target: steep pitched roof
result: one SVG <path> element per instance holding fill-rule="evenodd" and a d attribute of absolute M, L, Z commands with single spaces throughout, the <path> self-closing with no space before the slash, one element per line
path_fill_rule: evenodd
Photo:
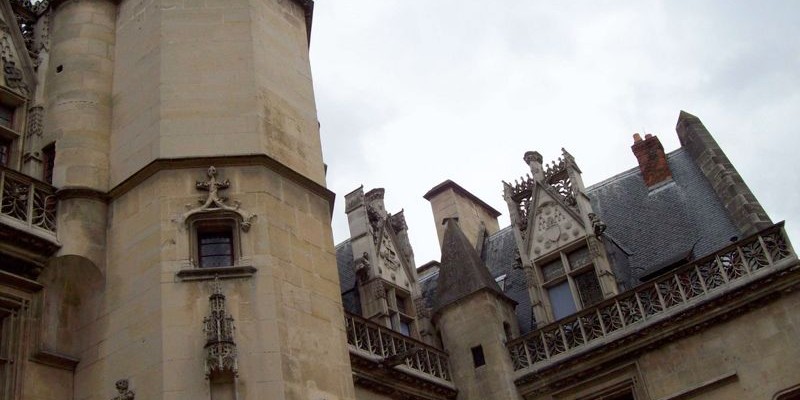
<path fill-rule="evenodd" d="M 342 296 L 343 306 L 346 311 L 357 314 L 361 314 L 360 296 L 357 287 L 357 279 L 355 274 L 354 261 L 351 242 L 349 239 L 336 246 L 336 256 L 340 285 L 340 289 Z"/>
<path fill-rule="evenodd" d="M 495 281 L 474 247 L 470 243 L 453 218 L 445 221 L 445 230 L 443 238 L 441 262 L 437 283 L 434 313 L 443 308 L 474 293 L 483 290 L 488 290 L 509 301 L 514 302 L 506 296 Z"/>
<path fill-rule="evenodd" d="M 650 191 L 644 184 L 639 169 L 634 168 L 587 188 L 587 194 L 590 198 L 594 210 L 607 225 L 607 233 L 631 253 L 629 257 L 630 273 L 634 285 L 641 278 L 690 255 L 694 258 L 702 257 L 728 244 L 731 238 L 741 235 L 708 181 L 685 149 L 681 148 L 667 155 L 673 181 Z"/>

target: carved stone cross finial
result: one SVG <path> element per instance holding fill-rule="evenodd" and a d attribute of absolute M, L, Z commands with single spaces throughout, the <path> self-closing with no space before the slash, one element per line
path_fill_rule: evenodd
<path fill-rule="evenodd" d="M 210 166 L 207 171 L 208 181 L 196 181 L 196 189 L 202 191 L 207 191 L 208 195 L 204 199 L 200 199 L 201 206 L 189 210 L 181 216 L 180 222 L 185 223 L 189 217 L 196 214 L 209 212 L 222 211 L 231 212 L 237 214 L 241 217 L 241 229 L 247 233 L 256 215 L 242 210 L 238 201 L 234 201 L 232 206 L 225 203 L 228 199 L 219 195 L 219 190 L 224 190 L 229 188 L 231 184 L 229 178 L 222 181 L 217 180 L 217 171 L 214 166 Z M 192 207 L 187 204 L 187 208 Z"/>
<path fill-rule="evenodd" d="M 216 178 L 217 172 L 216 168 L 214 166 L 210 166 L 207 171 L 207 175 L 209 178 L 209 180 L 204 182 L 198 181 L 196 182 L 196 186 L 198 190 L 209 191 L 209 198 L 214 198 L 219 199 L 218 195 L 218 191 L 226 189 L 230 187 L 230 181 L 227 179 L 219 183 Z"/>
<path fill-rule="evenodd" d="M 129 383 L 128 379 L 119 379 L 115 384 L 116 388 L 119 393 L 116 397 L 112 398 L 112 400 L 134 400 L 135 394 L 132 390 L 129 389 Z"/>

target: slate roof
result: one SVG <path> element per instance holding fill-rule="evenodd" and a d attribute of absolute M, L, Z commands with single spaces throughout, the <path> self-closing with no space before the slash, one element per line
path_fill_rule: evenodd
<path fill-rule="evenodd" d="M 336 256 L 338 271 L 340 282 L 340 289 L 342 294 L 343 308 L 347 311 L 361 316 L 360 297 L 356 285 L 356 280 L 351 241 L 349 239 L 336 246 Z"/>
<path fill-rule="evenodd" d="M 475 248 L 467 238 L 455 220 L 451 219 L 446 222 L 442 243 L 441 264 L 439 268 L 438 281 L 434 301 L 434 311 L 437 311 L 465 297 L 482 290 L 488 290 L 506 298 L 503 292 L 490 274 L 488 269 Z"/>
<path fill-rule="evenodd" d="M 486 238 L 482 251 L 482 257 L 493 278 L 497 279 L 505 274 L 504 293 L 518 304 L 515 310 L 521 331 L 525 334 L 536 327 L 532 316 L 530 299 L 527 293 L 527 282 L 524 271 L 520 268 L 514 268 L 518 265 L 516 245 L 512 227 L 509 226 Z"/>
<path fill-rule="evenodd" d="M 728 244 L 732 238 L 740 234 L 710 184 L 686 150 L 678 149 L 666 155 L 673 177 L 671 182 L 650 190 L 644 185 L 638 166 L 586 189 L 593 208 L 607 226 L 606 232 L 631 254 L 628 259 L 633 286 L 641 278 L 678 261 L 687 255 L 698 258 L 708 254 Z"/>
<path fill-rule="evenodd" d="M 587 188 L 593 209 L 607 226 L 605 243 L 617 277 L 625 289 L 637 286 L 641 278 L 660 270 L 689 255 L 696 260 L 728 244 L 731 238 L 741 235 L 705 177 L 686 150 L 678 149 L 666 155 L 673 179 L 651 190 L 645 186 L 638 166 Z M 508 226 L 485 239 L 480 257 L 494 280 L 506 274 L 505 295 L 518 303 L 516 310 L 520 328 L 523 334 L 535 329 L 527 292 L 525 274 L 521 269 L 515 269 L 517 255 L 512 227 Z M 355 285 L 351 247 L 347 241 L 336 247 L 343 293 Z M 428 306 L 434 308 L 441 270 L 420 281 L 420 288 Z M 347 303 L 353 299 L 351 294 L 349 299 L 342 299 Z"/>

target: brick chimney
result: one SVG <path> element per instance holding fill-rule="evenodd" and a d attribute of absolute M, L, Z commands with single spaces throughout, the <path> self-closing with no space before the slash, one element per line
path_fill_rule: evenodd
<path fill-rule="evenodd" d="M 671 171 L 669 167 L 664 149 L 658 138 L 650 134 L 646 134 L 644 140 L 642 139 L 640 133 L 633 134 L 634 142 L 632 146 L 632 150 L 638 161 L 644 182 L 649 188 L 657 185 L 672 178 Z"/>

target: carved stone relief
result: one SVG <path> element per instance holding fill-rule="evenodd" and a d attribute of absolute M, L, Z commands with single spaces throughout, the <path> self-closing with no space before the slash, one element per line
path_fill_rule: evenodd
<path fill-rule="evenodd" d="M 16 66 L 14 47 L 9 28 L 3 21 L 0 21 L 0 31 L 2 31 L 0 39 L 0 61 L 2 61 L 3 72 L 5 85 L 12 89 L 17 89 L 26 96 L 28 92 L 28 88 L 23 78 L 22 70 Z"/>
<path fill-rule="evenodd" d="M 396 250 L 392 241 L 389 237 L 387 233 L 384 233 L 383 238 L 381 242 L 379 252 L 382 265 L 384 265 L 390 269 L 390 270 L 395 271 L 401 266 L 401 263 Z"/>
<path fill-rule="evenodd" d="M 425 299 L 426 298 L 420 297 L 414 299 L 414 306 L 418 317 L 423 318 L 431 318 L 431 310 L 427 307 Z"/>
<path fill-rule="evenodd" d="M 210 377 L 215 373 L 229 372 L 238 375 L 238 357 L 237 348 L 234 339 L 234 318 L 227 313 L 224 296 L 219 281 L 215 279 L 213 286 L 213 293 L 209 298 L 210 312 L 203 322 L 203 330 L 206 335 L 205 352 L 206 350 L 205 367 L 206 378 Z"/>
<path fill-rule="evenodd" d="M 533 259 L 554 250 L 563 244 L 565 244 L 575 239 L 581 235 L 582 229 L 576 220 L 559 204 L 553 201 L 545 201 L 539 205 L 536 211 L 535 221 L 533 251 Z"/>
<path fill-rule="evenodd" d="M 221 211 L 227 211 L 235 213 L 241 217 L 241 227 L 242 231 L 247 232 L 251 226 L 256 215 L 240 209 L 240 203 L 237 201 L 233 201 L 233 207 L 225 204 L 228 199 L 219 195 L 219 191 L 230 188 L 230 182 L 227 178 L 223 181 L 217 181 L 217 171 L 214 166 L 210 166 L 207 171 L 208 181 L 197 181 L 196 186 L 197 190 L 209 192 L 205 199 L 200 199 L 201 206 L 192 209 L 190 204 L 186 206 L 191 209 L 182 215 L 180 219 L 181 224 L 185 224 L 188 218 L 194 215 L 202 213 Z"/>
<path fill-rule="evenodd" d="M 385 288 L 382 282 L 378 280 L 374 280 L 370 285 L 370 292 L 371 296 L 375 299 L 385 299 L 387 295 Z"/>
<path fill-rule="evenodd" d="M 605 231 L 607 227 L 605 223 L 601 221 L 599 217 L 594 213 L 588 213 L 588 217 L 591 222 L 594 234 L 597 237 L 601 236 L 604 231 Z"/>
<path fill-rule="evenodd" d="M 118 395 L 112 398 L 112 400 L 134 400 L 136 394 L 131 390 L 129 388 L 129 383 L 128 379 L 121 379 L 116 381 L 115 385 L 117 392 L 118 390 Z"/>
<path fill-rule="evenodd" d="M 26 135 L 28 137 L 37 136 L 41 138 L 43 131 L 44 107 L 40 105 L 36 105 L 29 108 L 28 115 L 28 123 Z"/>

